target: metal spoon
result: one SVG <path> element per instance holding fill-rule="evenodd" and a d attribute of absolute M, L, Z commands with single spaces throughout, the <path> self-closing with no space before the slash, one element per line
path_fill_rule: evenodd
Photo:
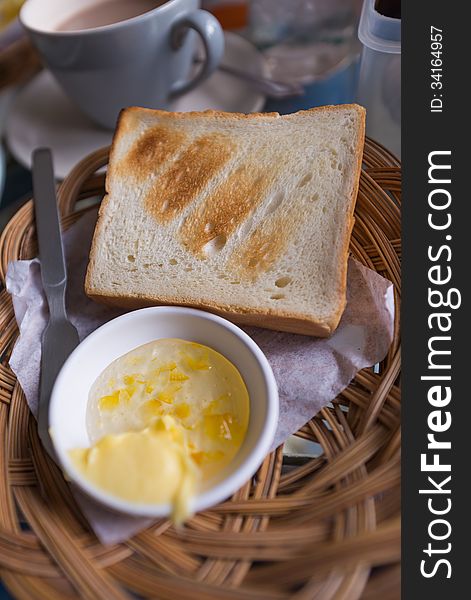
<path fill-rule="evenodd" d="M 236 77 L 251 84 L 256 89 L 267 97 L 280 99 L 284 98 L 300 96 L 304 94 L 304 89 L 301 84 L 293 82 L 286 82 L 277 80 L 273 80 L 258 74 L 254 74 L 231 66 L 221 64 L 218 68 L 220 71 L 232 76 Z M 195 64 L 201 64 L 204 60 L 198 57 L 194 59 Z"/>

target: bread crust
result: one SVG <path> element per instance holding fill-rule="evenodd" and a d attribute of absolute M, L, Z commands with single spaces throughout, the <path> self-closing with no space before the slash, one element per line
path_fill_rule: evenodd
<path fill-rule="evenodd" d="M 109 291 L 102 291 L 93 285 L 93 272 L 97 255 L 97 246 L 103 224 L 103 219 L 109 199 L 109 182 L 113 176 L 113 166 L 108 171 L 105 184 L 106 194 L 103 199 L 99 211 L 97 223 L 91 247 L 85 282 L 85 292 L 92 300 L 109 305 L 132 309 L 156 305 L 176 305 L 185 306 L 211 311 L 238 324 L 254 326 L 300 334 L 322 337 L 329 337 L 337 327 L 345 308 L 346 298 L 347 271 L 350 239 L 354 223 L 354 213 L 360 178 L 365 131 L 366 112 L 364 108 L 356 104 L 317 107 L 293 114 L 293 117 L 305 113 L 350 109 L 355 111 L 359 117 L 359 132 L 356 149 L 357 162 L 349 196 L 347 231 L 342 240 L 340 267 L 340 284 L 336 311 L 325 321 L 314 320 L 311 315 L 292 313 L 278 309 L 260 309 L 235 305 L 225 306 L 209 301 L 199 302 L 189 298 L 164 296 L 150 297 L 137 294 L 124 297 L 119 295 L 110 295 Z M 135 107 L 129 107 L 121 111 L 111 146 L 109 165 L 115 164 L 113 158 L 121 136 L 126 132 L 126 118 L 135 114 L 148 114 L 154 117 L 160 115 L 169 117 L 173 120 L 187 120 L 198 116 L 199 118 L 244 120 L 290 118 L 291 114 L 280 117 L 279 113 L 227 113 L 211 110 L 200 112 L 179 113 Z"/>
<path fill-rule="evenodd" d="M 277 112 L 247 113 L 226 112 L 209 109 L 202 111 L 174 112 L 158 109 L 152 109 L 137 107 L 128 107 L 122 110 L 119 115 L 115 134 L 123 127 L 122 121 L 128 114 L 139 113 L 148 114 L 154 116 L 168 116 L 176 120 L 186 120 L 194 118 L 195 116 L 213 119 L 217 118 L 243 120 L 252 120 L 258 118 L 288 118 L 307 113 L 323 112 L 328 111 L 350 109 L 355 110 L 358 114 L 363 113 L 363 122 L 365 119 L 366 111 L 364 107 L 355 103 L 350 104 L 328 105 L 319 106 L 289 114 L 281 115 Z"/>
<path fill-rule="evenodd" d="M 342 251 L 343 260 L 341 261 L 342 301 L 339 306 L 339 308 L 332 320 L 332 332 L 337 328 L 346 305 L 346 293 L 349 249 L 350 241 L 355 221 L 354 214 L 359 187 L 363 156 L 363 151 L 365 138 L 366 122 L 366 110 L 359 105 L 354 104 L 349 106 L 357 111 L 360 117 L 360 132 L 356 149 L 357 161 L 355 176 L 353 180 L 353 184 L 350 193 L 350 202 L 349 225 L 348 234 L 344 237 Z"/>
<path fill-rule="evenodd" d="M 139 296 L 139 295 L 124 297 L 118 295 L 114 296 L 104 293 L 89 293 L 88 296 L 93 300 L 100 303 L 132 310 L 152 306 L 174 305 L 205 310 L 223 317 L 237 324 L 257 327 L 319 337 L 328 337 L 333 331 L 332 325 L 328 322 L 313 321 L 310 316 L 282 311 L 264 311 L 260 309 L 234 306 L 229 307 L 217 304 L 210 301 L 202 302 L 196 302 L 192 299 L 166 297 L 162 300 Z"/>

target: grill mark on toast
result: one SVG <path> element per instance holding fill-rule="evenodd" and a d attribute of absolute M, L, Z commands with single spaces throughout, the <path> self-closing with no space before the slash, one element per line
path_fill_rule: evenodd
<path fill-rule="evenodd" d="M 179 156 L 169 167 L 165 172 L 155 179 L 144 200 L 144 205 L 157 221 L 161 223 L 166 223 L 178 216 L 203 190 L 210 181 L 217 175 L 233 154 L 235 149 L 234 143 L 227 137 L 219 133 L 211 133 L 195 139 Z"/>
<path fill-rule="evenodd" d="M 240 278 L 245 280 L 254 281 L 263 273 L 267 271 L 273 266 L 285 249 L 293 228 L 294 222 L 288 220 L 280 215 L 264 223 L 253 231 L 245 243 L 239 248 L 234 251 L 228 262 L 228 267 L 231 272 L 236 272 Z"/>
<path fill-rule="evenodd" d="M 222 182 L 202 204 L 187 217 L 180 233 L 180 238 L 184 246 L 199 258 L 206 258 L 205 245 L 212 241 L 226 240 L 255 209 L 263 199 L 271 178 L 269 174 L 263 172 L 259 167 L 255 167 L 251 164 L 245 164 L 232 171 L 226 180 Z"/>
<path fill-rule="evenodd" d="M 142 181 L 159 170 L 163 164 L 179 151 L 187 138 L 186 134 L 180 131 L 160 125 L 144 130 L 140 137 L 136 140 L 128 152 L 118 166 L 118 171 Z"/>

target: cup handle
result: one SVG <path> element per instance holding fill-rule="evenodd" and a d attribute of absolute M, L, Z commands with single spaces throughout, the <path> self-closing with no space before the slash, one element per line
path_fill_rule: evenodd
<path fill-rule="evenodd" d="M 218 20 L 210 13 L 200 9 L 194 11 L 186 14 L 173 25 L 171 33 L 171 43 L 172 49 L 177 50 L 182 46 L 185 34 L 189 28 L 194 29 L 202 39 L 205 50 L 205 59 L 203 65 L 199 70 L 195 77 L 187 81 L 177 81 L 172 87 L 170 91 L 170 98 L 175 98 L 189 91 L 194 88 L 211 75 L 220 63 L 224 52 L 224 33 Z"/>

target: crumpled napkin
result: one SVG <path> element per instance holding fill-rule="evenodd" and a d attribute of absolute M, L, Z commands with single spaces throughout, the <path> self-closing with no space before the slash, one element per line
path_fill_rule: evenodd
<path fill-rule="evenodd" d="M 280 417 L 273 448 L 282 443 L 339 394 L 362 368 L 374 365 L 385 357 L 393 337 L 394 311 L 393 286 L 389 281 L 350 258 L 348 268 L 347 305 L 338 328 L 328 340 L 255 328 L 244 328 L 261 348 L 269 360 L 279 387 L 280 399 Z M 11 295 L 20 334 L 10 359 L 10 365 L 17 377 L 33 415 L 37 412 L 41 345 L 41 336 L 47 321 L 47 309 L 40 278 L 40 265 L 38 259 L 11 262 L 9 266 L 6 279 L 7 289 Z M 100 325 L 124 312 L 95 303 L 86 297 L 83 288 L 89 250 L 96 220 L 96 210 L 91 210 L 64 234 L 64 242 L 69 280 L 66 300 L 69 317 L 83 339 Z M 74 489 L 73 493 L 91 526 L 102 543 L 108 544 L 123 541 L 151 523 L 150 519 L 132 517 L 111 512 Z"/>

